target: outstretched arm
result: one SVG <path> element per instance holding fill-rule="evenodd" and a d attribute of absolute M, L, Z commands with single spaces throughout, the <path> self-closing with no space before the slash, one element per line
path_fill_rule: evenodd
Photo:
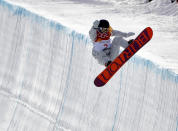
<path fill-rule="evenodd" d="M 129 37 L 135 35 L 135 33 L 131 32 L 127 33 L 116 30 L 112 30 L 112 36 L 116 36 L 125 37 Z"/>

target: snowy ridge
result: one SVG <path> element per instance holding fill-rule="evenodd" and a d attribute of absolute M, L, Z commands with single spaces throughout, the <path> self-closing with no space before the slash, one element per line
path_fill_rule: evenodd
<path fill-rule="evenodd" d="M 176 2 L 172 3 L 171 4 L 171 0 L 153 0 L 150 2 L 147 1 L 149 0 L 121 0 L 123 1 L 117 0 L 109 0 L 111 1 L 105 0 L 84 0 L 86 1 L 80 0 L 75 0 L 76 2 L 81 3 L 90 3 L 88 4 L 94 3 L 99 5 L 106 4 L 114 6 L 115 8 L 119 8 L 121 12 L 129 13 L 125 10 L 123 9 L 128 8 L 132 6 L 130 5 L 138 5 L 134 8 L 131 8 L 131 12 L 132 11 L 139 14 L 140 12 L 140 11 L 144 13 L 149 13 L 149 12 L 145 12 L 145 8 L 147 8 L 151 11 L 150 12 L 155 13 L 160 15 L 173 16 L 177 16 L 178 14 L 178 7 Z M 70 0 L 72 1 L 74 0 Z M 139 5 L 141 6 L 138 6 Z M 123 7 L 124 5 L 124 8 Z"/>
<path fill-rule="evenodd" d="M 156 12 L 158 13 L 159 11 L 159 15 L 175 16 L 177 16 L 178 14 L 178 7 L 177 5 L 178 3 L 174 2 L 175 3 L 171 3 L 171 0 L 154 0 L 148 4 L 148 8 L 149 6 L 152 10 L 153 8 L 152 12 Z"/>
<path fill-rule="evenodd" d="M 175 73 L 168 70 L 160 68 L 152 62 L 138 56 L 133 57 L 117 74 L 109 84 L 104 88 L 94 88 L 93 81 L 101 68 L 91 56 L 91 45 L 87 37 L 69 29 L 56 22 L 47 19 L 36 14 L 32 13 L 25 9 L 8 3 L 2 0 L 0 0 L 0 90 L 0 130 L 5 131 L 11 131 L 15 130 L 22 131 L 87 131 L 106 131 L 110 130 L 133 131 L 174 131 L 178 129 L 178 107 L 177 103 L 178 95 L 178 77 Z"/>

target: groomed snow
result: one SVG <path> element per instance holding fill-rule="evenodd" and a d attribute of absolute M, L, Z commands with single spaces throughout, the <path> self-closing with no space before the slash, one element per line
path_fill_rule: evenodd
<path fill-rule="evenodd" d="M 68 27 L 78 32 L 83 34 L 88 35 L 88 32 L 91 27 L 94 20 L 104 18 L 109 20 L 113 28 L 120 30 L 124 32 L 129 32 L 131 31 L 136 33 L 136 35 L 144 28 L 148 26 L 152 27 L 154 32 L 154 36 L 151 42 L 142 50 L 137 54 L 142 56 L 152 61 L 162 67 L 170 70 L 178 74 L 178 60 L 177 55 L 178 45 L 177 47 L 178 39 L 178 7 L 175 1 L 173 4 L 170 0 L 154 0 L 151 2 L 146 4 L 146 0 L 92 0 L 38 0 L 6 0 L 15 4 L 20 5 L 34 12 L 47 18 L 52 19 L 59 22 Z"/>
<path fill-rule="evenodd" d="M 150 3 L 138 0 L 124 0 L 120 1 L 112 0 L 108 2 L 107 0 L 89 0 L 85 1 L 79 0 L 72 1 L 60 0 L 45 0 L 41 1 L 25 0 L 0 0 L 0 117 L 0 130 L 5 131 L 112 131 L 178 131 L 178 75 L 178 58 L 177 60 L 178 26 L 176 23 L 178 20 L 178 5 L 167 0 L 155 0 Z M 148 26 L 152 27 L 154 32 L 153 39 L 130 60 L 112 79 L 104 88 L 96 88 L 93 83 L 95 77 L 104 67 L 98 65 L 91 55 L 91 51 L 92 45 L 88 37 L 88 32 L 94 20 L 104 18 L 109 20 L 113 28 L 126 32 L 135 32 L 137 34 L 144 28 Z"/>

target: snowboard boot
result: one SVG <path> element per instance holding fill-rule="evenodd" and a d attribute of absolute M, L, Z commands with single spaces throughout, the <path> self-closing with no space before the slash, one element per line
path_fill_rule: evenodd
<path fill-rule="evenodd" d="M 107 61 L 109 62 L 105 63 L 105 67 L 107 67 L 113 62 L 111 61 Z"/>
<path fill-rule="evenodd" d="M 129 45 L 135 40 L 133 39 L 132 39 L 128 41 L 128 45 Z"/>

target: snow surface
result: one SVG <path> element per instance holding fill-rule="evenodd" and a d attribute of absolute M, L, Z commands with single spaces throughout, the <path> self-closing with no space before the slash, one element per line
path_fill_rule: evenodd
<path fill-rule="evenodd" d="M 139 0 L 102 0 L 69 0 L 43 0 L 39 1 L 31 0 L 0 0 L 0 117 L 0 131 L 102 131 L 178 131 L 178 61 L 177 57 L 178 41 L 178 9 L 178 5 L 167 0 L 156 0 L 149 3 Z M 153 39 L 130 60 L 123 67 L 111 80 L 104 88 L 96 88 L 92 82 L 97 75 L 104 67 L 98 65 L 91 55 L 92 44 L 88 38 L 88 32 L 94 20 L 104 18 L 109 19 L 113 28 L 128 32 L 132 31 L 137 34 L 144 28 L 148 26 L 152 27 L 154 32 Z"/>
<path fill-rule="evenodd" d="M 144 28 L 148 26 L 152 27 L 154 32 L 154 36 L 151 42 L 142 50 L 137 54 L 143 56 L 152 61 L 156 64 L 160 66 L 170 70 L 178 74 L 178 60 L 177 55 L 178 45 L 178 7 L 176 2 L 172 4 L 170 0 L 155 0 L 151 2 L 146 4 L 146 0 L 92 0 L 30 0 L 7 0 L 15 4 L 20 5 L 34 12 L 47 18 L 52 19 L 61 23 L 65 26 L 69 27 L 74 30 L 78 32 L 83 34 L 88 35 L 88 31 L 91 27 L 94 20 L 104 18 L 109 20 L 113 28 L 120 30 L 124 32 L 129 32 L 131 31 L 136 33 L 136 36 Z"/>

